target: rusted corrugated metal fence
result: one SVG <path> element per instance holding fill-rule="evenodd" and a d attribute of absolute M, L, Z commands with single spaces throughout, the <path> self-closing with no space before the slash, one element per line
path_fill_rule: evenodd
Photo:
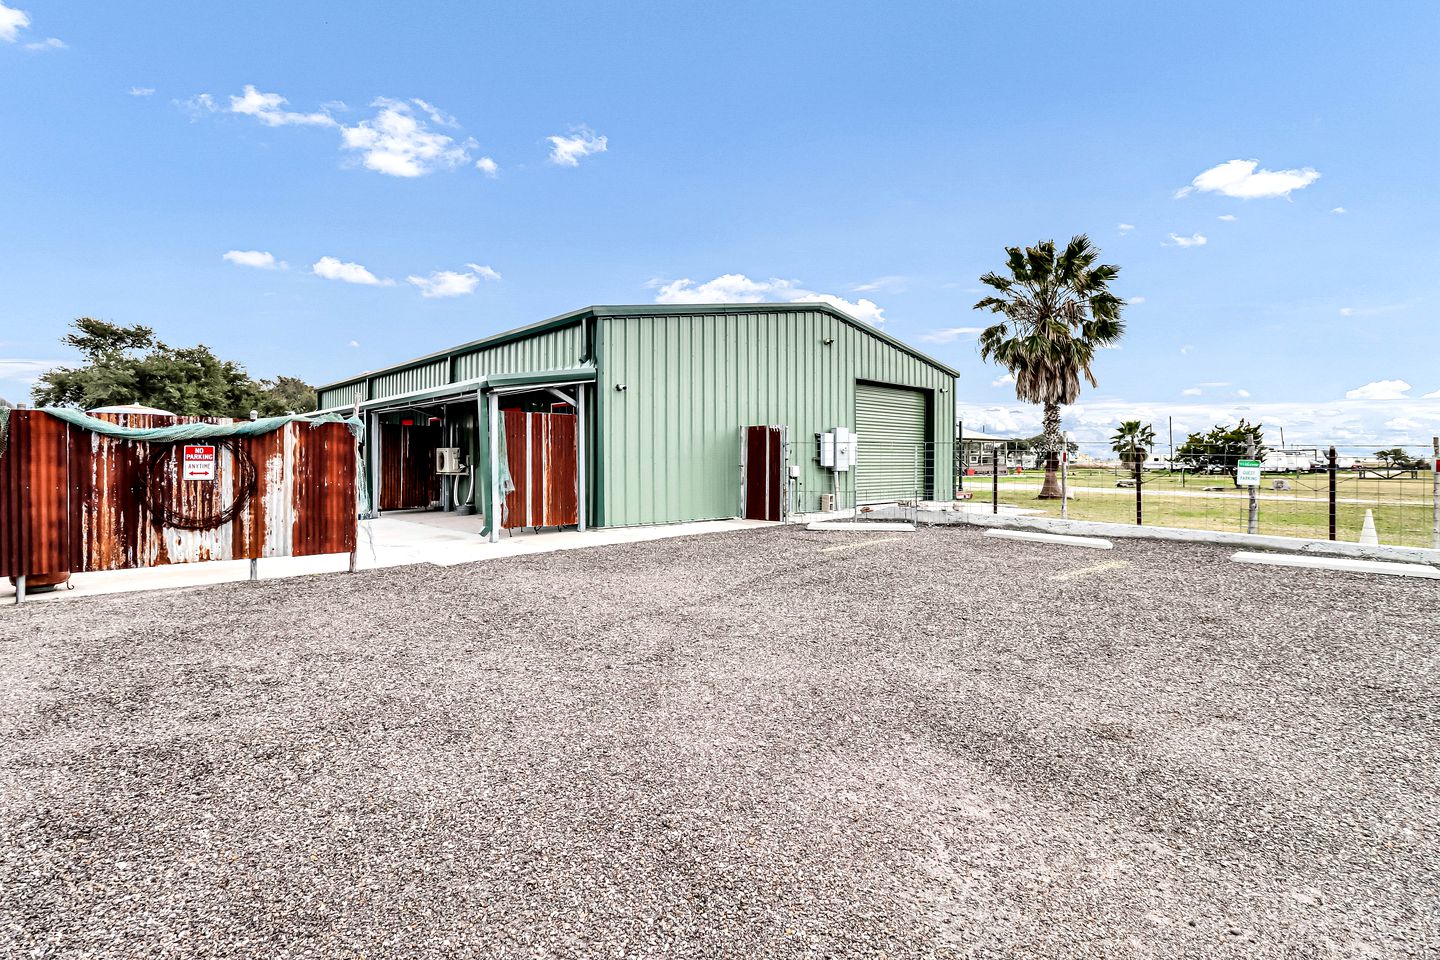
<path fill-rule="evenodd" d="M 292 422 L 263 435 L 190 442 L 216 446 L 215 480 L 180 480 L 181 444 L 117 439 L 71 425 L 37 410 L 13 410 L 10 415 L 8 443 L 0 458 L 0 576 L 126 569 L 185 562 L 353 552 L 356 542 L 356 441 L 345 424 Z M 223 420 L 129 414 L 100 417 L 123 426 L 148 428 Z"/>
<path fill-rule="evenodd" d="M 503 529 L 573 525 L 578 521 L 576 428 L 577 417 L 572 414 L 529 412 L 515 409 L 502 411 L 506 441 L 507 465 L 515 488 L 505 497 Z"/>

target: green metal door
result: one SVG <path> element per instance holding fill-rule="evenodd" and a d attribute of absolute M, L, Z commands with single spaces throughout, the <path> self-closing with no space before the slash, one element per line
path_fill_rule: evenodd
<path fill-rule="evenodd" d="M 927 497 L 928 450 L 927 445 L 927 396 L 923 391 L 858 383 L 856 387 L 855 432 L 860 435 L 854 481 L 856 503 L 862 503 Z"/>

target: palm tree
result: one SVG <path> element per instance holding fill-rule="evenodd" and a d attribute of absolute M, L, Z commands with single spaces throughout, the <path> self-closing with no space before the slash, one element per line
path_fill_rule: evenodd
<path fill-rule="evenodd" d="M 975 304 L 975 309 L 987 309 L 1005 318 L 982 331 L 978 341 L 981 357 L 1004 366 L 1013 377 L 1018 399 L 1042 405 L 1046 472 L 1039 498 L 1058 499 L 1061 495 L 1058 477 L 1059 455 L 1062 445 L 1060 407 L 1078 399 L 1082 375 L 1093 387 L 1098 385 L 1091 369 L 1096 349 L 1116 343 L 1124 333 L 1123 301 L 1108 290 L 1108 283 L 1118 275 L 1118 266 L 1096 263 L 1099 252 L 1084 234 L 1074 236 L 1057 258 L 1054 241 L 1043 241 L 1030 248 L 1007 247 L 1006 275 L 989 272 L 979 279 L 996 292 Z"/>
<path fill-rule="evenodd" d="M 1155 442 L 1154 428 L 1149 424 L 1142 425 L 1138 419 L 1122 422 L 1111 439 L 1112 449 L 1123 463 L 1130 466 L 1144 462 Z"/>

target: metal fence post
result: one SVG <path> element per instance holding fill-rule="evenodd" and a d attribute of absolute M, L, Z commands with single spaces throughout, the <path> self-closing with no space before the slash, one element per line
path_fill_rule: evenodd
<path fill-rule="evenodd" d="M 992 445 L 992 514 L 998 514 L 998 488 L 999 462 L 998 447 Z"/>
<path fill-rule="evenodd" d="M 1258 533 L 1258 485 L 1251 485 L 1249 489 L 1248 500 L 1247 533 L 1252 534 Z M 1256 446 L 1253 441 L 1247 445 L 1247 459 L 1255 460 L 1256 452 Z"/>
<path fill-rule="evenodd" d="M 1136 518 L 1136 525 L 1139 526 L 1143 525 L 1142 487 L 1142 461 L 1137 458 L 1134 463 L 1135 504 Z"/>
<path fill-rule="evenodd" d="M 1337 455 L 1336 448 L 1332 445 L 1328 451 L 1328 539 L 1334 542 L 1337 538 Z"/>
<path fill-rule="evenodd" d="M 1432 437 L 1432 547 L 1440 550 L 1440 437 Z"/>
<path fill-rule="evenodd" d="M 1067 432 L 1062 435 L 1061 466 L 1060 475 L 1062 500 L 1060 514 L 1062 519 L 1068 519 L 1068 470 L 1069 436 Z"/>

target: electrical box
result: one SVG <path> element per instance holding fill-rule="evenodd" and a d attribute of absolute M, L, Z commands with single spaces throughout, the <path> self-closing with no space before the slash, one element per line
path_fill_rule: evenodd
<path fill-rule="evenodd" d="M 838 472 L 848 472 L 858 461 L 858 453 L 859 439 L 858 435 L 843 427 L 836 427 L 832 431 L 819 435 L 820 449 L 820 464 Z"/>
<path fill-rule="evenodd" d="M 466 470 L 458 447 L 440 447 L 435 449 L 435 473 L 443 475 L 453 475 L 464 474 Z"/>

